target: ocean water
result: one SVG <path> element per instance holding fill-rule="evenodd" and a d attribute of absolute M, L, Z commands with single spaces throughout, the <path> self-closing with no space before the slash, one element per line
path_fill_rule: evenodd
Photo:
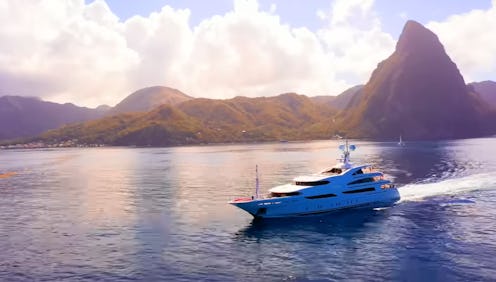
<path fill-rule="evenodd" d="M 496 275 L 496 138 L 482 138 L 439 142 L 406 142 L 406 146 L 400 147 L 394 143 L 356 142 L 358 150 L 351 155 L 355 163 L 369 163 L 379 168 L 399 186 L 402 199 L 396 206 L 383 209 L 349 211 L 295 219 L 253 221 L 250 215 L 227 204 L 231 198 L 253 194 L 255 182 L 255 165 L 259 165 L 261 190 L 287 182 L 297 175 L 316 172 L 335 163 L 339 154 L 337 141 L 158 148 L 101 148 L 0 151 L 0 229 L 0 281 L 190 281 L 195 280 L 218 281 L 329 281 L 495 281 Z"/>

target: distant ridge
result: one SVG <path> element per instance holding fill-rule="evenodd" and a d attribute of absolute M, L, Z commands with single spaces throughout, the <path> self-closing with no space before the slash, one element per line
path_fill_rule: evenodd
<path fill-rule="evenodd" d="M 490 106 L 495 107 L 496 107 L 496 82 L 492 81 L 483 81 L 481 82 L 474 82 L 469 84 L 469 87 L 472 87 L 475 92 L 478 93 L 479 97 L 485 102 L 489 104 Z"/>
<path fill-rule="evenodd" d="M 165 146 L 187 144 L 235 142 L 272 141 L 283 140 L 306 140 L 314 138 L 329 138 L 333 132 L 323 118 L 331 116 L 335 113 L 329 106 L 315 104 L 306 96 L 289 93 L 273 97 L 264 97 L 254 98 L 240 97 L 224 100 L 206 99 L 202 98 L 192 99 L 176 105 L 163 104 L 149 112 L 141 113 L 129 113 L 106 117 L 102 119 L 68 126 L 47 132 L 37 139 L 38 141 L 63 140 L 76 139 L 82 143 L 117 145 L 156 146 Z"/>
<path fill-rule="evenodd" d="M 0 140 L 5 140 L 35 136 L 40 134 L 48 130 L 57 128 L 71 123 L 80 122 L 97 119 L 107 115 L 113 115 L 131 112 L 146 112 L 163 104 L 176 105 L 193 98 L 175 89 L 161 86 L 154 86 L 141 89 L 132 93 L 114 107 L 113 108 L 106 105 L 99 106 L 95 109 L 76 106 L 70 103 L 61 104 L 44 101 L 38 97 L 8 96 L 0 97 Z"/>
<path fill-rule="evenodd" d="M 77 122 L 85 121 L 102 117 L 105 114 L 106 110 L 102 108 L 98 109 L 92 109 L 84 107 L 78 107 L 71 103 L 61 104 L 44 101 L 36 97 L 4 96 L 0 98 L 0 140 L 12 139 L 17 138 L 33 136 L 37 135 L 47 130 L 56 128 L 66 124 Z"/>
<path fill-rule="evenodd" d="M 146 112 L 151 110 L 154 108 L 164 104 L 172 105 L 173 106 L 192 99 L 193 98 L 176 89 L 162 86 L 152 86 L 154 87 L 149 87 L 138 90 L 129 95 L 108 112 L 111 114 L 116 114 L 128 112 Z"/>
<path fill-rule="evenodd" d="M 319 103 L 327 104 L 328 105 L 335 109 L 340 110 L 348 109 L 357 106 L 360 100 L 363 93 L 362 89 L 364 85 L 356 85 L 346 90 L 340 94 L 336 96 L 321 96 L 311 97 L 312 101 Z"/>

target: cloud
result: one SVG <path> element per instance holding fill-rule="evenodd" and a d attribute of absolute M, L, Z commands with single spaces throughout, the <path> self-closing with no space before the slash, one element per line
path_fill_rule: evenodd
<path fill-rule="evenodd" d="M 204 21 L 195 28 L 193 47 L 189 61 L 184 66 L 182 73 L 188 73 L 188 79 L 194 82 L 189 86 L 192 93 L 215 98 L 231 97 L 237 95 L 251 96 L 270 95 L 278 94 L 282 92 L 295 91 L 306 93 L 328 94 L 330 89 L 329 80 L 332 76 L 332 71 L 328 64 L 324 64 L 328 59 L 316 35 L 305 28 L 294 29 L 289 26 L 281 24 L 279 17 L 268 12 L 259 11 L 255 1 L 235 1 L 234 10 L 223 16 L 218 16 Z"/>
<path fill-rule="evenodd" d="M 492 7 L 487 10 L 474 10 L 463 14 L 450 16 L 446 20 L 439 22 L 431 22 L 427 24 L 427 27 L 437 34 L 452 59 L 457 65 L 466 81 L 470 82 L 476 80 L 494 80 L 496 77 L 496 33 L 492 32 L 496 29 L 496 1 L 492 0 Z"/>
<path fill-rule="evenodd" d="M 363 24 L 367 24 L 373 21 L 377 19 L 372 16 L 372 12 L 373 0 L 347 0 L 349 1 L 338 0 L 333 3 L 331 19 L 331 25 L 334 26 L 343 24 L 347 25 L 352 24 L 364 27 L 367 27 Z"/>
<path fill-rule="evenodd" d="M 327 13 L 324 11 L 320 9 L 319 8 L 316 12 L 316 16 L 321 20 L 327 20 Z"/>
<path fill-rule="evenodd" d="M 134 68 L 137 63 L 138 55 L 134 50 L 127 48 L 127 42 L 118 30 L 120 24 L 103 0 L 87 5 L 82 1 L 71 1 L 2 1 L 4 7 L 0 8 L 0 70 L 1 80 L 8 80 L 12 82 L 0 85 L 0 94 L 13 94 L 42 97 L 60 101 L 71 101 L 85 104 L 112 103 L 115 99 L 104 94 L 128 91 L 124 74 Z"/>
<path fill-rule="evenodd" d="M 130 85 L 135 89 L 147 86 L 160 85 L 171 83 L 173 87 L 183 81 L 182 76 L 187 74 L 182 73 L 182 66 L 188 60 L 192 47 L 193 37 L 193 33 L 188 24 L 190 14 L 190 10 L 175 10 L 168 6 L 164 6 L 160 12 L 153 13 L 147 17 L 137 16 L 131 18 L 122 24 L 123 37 L 127 43 L 127 47 L 135 51 L 138 57 L 138 63 L 133 69 L 126 73 L 126 79 Z M 188 79 L 183 82 L 187 83 Z M 128 93 L 133 90 L 129 89 Z"/>
<path fill-rule="evenodd" d="M 373 9 L 373 0 L 357 0 L 341 1 L 339 0 L 334 2 L 329 17 L 330 21 L 328 27 L 321 30 L 318 33 L 320 37 L 325 43 L 337 78 L 343 79 L 349 83 L 356 84 L 365 83 L 378 63 L 388 57 L 394 50 L 395 41 L 390 35 L 382 31 L 380 21 Z"/>
<path fill-rule="evenodd" d="M 275 13 L 277 9 L 277 5 L 275 3 L 271 3 L 269 11 L 271 12 L 269 13 Z"/>
<path fill-rule="evenodd" d="M 165 7 L 147 16 L 135 16 L 121 22 L 103 0 L 98 0 L 86 5 L 85 0 L 35 1 L 0 0 L 0 95 L 7 94 L 38 96 L 45 99 L 94 106 L 104 103 L 114 105 L 134 90 L 151 85 L 165 85 L 177 88 L 195 97 L 228 98 L 238 95 L 253 96 L 268 96 L 290 91 L 313 95 L 338 94 L 346 88 L 366 81 L 378 62 L 388 56 L 393 51 L 394 41 L 387 33 L 382 32 L 378 16 L 373 12 L 373 0 L 336 0 L 328 13 L 320 11 L 318 16 L 329 21 L 320 31 L 312 31 L 306 28 L 294 28 L 281 22 L 275 6 L 264 12 L 255 0 L 235 0 L 233 11 L 208 18 L 193 27 L 189 23 L 190 11 Z"/>

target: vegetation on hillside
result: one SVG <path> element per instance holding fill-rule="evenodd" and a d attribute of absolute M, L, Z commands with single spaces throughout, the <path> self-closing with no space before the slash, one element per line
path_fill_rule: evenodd
<path fill-rule="evenodd" d="M 59 129 L 49 131 L 40 136 L 36 141 L 51 142 L 62 142 L 68 140 L 76 140 L 81 144 L 133 145 L 140 146 L 163 146 L 187 144 L 291 140 L 328 138 L 334 136 L 334 129 L 330 118 L 336 113 L 328 106 L 315 104 L 306 96 L 294 94 L 285 94 L 275 97 L 252 98 L 238 97 L 228 100 L 194 99 L 175 106 L 163 105 L 147 113 L 130 113 L 117 115 L 93 121 L 65 126 Z"/>

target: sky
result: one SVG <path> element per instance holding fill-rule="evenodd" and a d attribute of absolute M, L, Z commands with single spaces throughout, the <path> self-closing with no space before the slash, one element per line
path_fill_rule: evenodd
<path fill-rule="evenodd" d="M 403 26 L 408 19 L 416 20 L 437 34 L 449 55 L 456 64 L 467 82 L 496 79 L 496 0 L 441 0 L 437 1 L 415 0 L 311 0 L 213 0 L 207 1 L 177 0 L 2 0 L 0 6 L 0 95 L 16 95 L 40 97 L 44 100 L 93 107 L 103 104 L 114 105 L 134 91 L 144 87 L 162 85 L 178 89 L 193 97 L 220 98 L 270 96 L 288 92 L 296 92 L 310 96 L 323 95 L 336 95 L 354 85 L 366 83 L 377 64 L 392 53 Z"/>

